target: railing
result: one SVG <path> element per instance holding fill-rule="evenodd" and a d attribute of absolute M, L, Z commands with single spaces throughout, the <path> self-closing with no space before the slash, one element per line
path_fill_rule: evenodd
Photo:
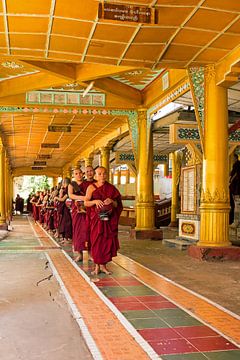
<path fill-rule="evenodd" d="M 168 199 L 160 201 L 155 201 L 155 226 L 158 228 L 162 226 L 166 226 L 170 223 L 171 217 L 171 199 Z M 132 207 L 124 207 L 122 213 L 120 217 L 120 225 L 124 225 L 131 226 L 132 228 L 136 226 L 136 218 L 135 209 Z M 134 200 L 134 197 L 129 197 L 125 196 L 122 200 Z"/>

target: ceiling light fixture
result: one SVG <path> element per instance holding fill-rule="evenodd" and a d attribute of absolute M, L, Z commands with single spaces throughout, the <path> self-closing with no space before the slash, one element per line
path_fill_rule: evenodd
<path fill-rule="evenodd" d="M 94 85 L 94 81 L 92 81 L 87 87 L 84 91 L 82 97 L 84 98 L 93 87 Z"/>

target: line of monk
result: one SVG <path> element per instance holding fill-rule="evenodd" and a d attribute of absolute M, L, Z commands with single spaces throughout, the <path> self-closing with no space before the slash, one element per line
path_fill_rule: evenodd
<path fill-rule="evenodd" d="M 117 253 L 119 248 L 118 233 L 118 225 L 119 219 L 122 209 L 121 195 L 115 186 L 107 182 L 107 170 L 103 167 L 98 167 L 95 172 L 91 166 L 87 166 L 85 170 L 86 179 L 84 179 L 84 174 L 81 168 L 75 168 L 73 172 L 74 181 L 66 178 L 59 184 L 57 188 L 52 188 L 51 191 L 37 192 L 32 197 L 30 201 L 32 208 L 32 214 L 35 222 L 40 223 L 46 230 L 50 231 L 61 244 L 72 243 L 74 256 L 74 260 L 78 262 L 83 260 L 83 250 L 89 251 L 90 259 L 94 262 L 95 267 L 92 273 L 94 275 L 103 272 L 110 275 L 107 265 Z"/>

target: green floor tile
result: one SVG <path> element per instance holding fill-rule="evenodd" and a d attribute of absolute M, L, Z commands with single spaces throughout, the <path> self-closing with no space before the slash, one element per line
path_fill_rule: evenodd
<path fill-rule="evenodd" d="M 140 296 L 153 295 L 157 295 L 159 294 L 155 292 L 151 289 L 145 286 L 125 286 L 124 288 L 133 296 Z"/>
<path fill-rule="evenodd" d="M 139 330 L 139 329 L 154 328 L 167 328 L 168 326 L 164 322 L 157 318 L 151 318 L 147 319 L 133 319 L 128 321 L 135 327 L 135 328 Z"/>
<path fill-rule="evenodd" d="M 153 310 L 157 315 L 160 319 L 168 323 L 170 327 L 185 326 L 199 326 L 203 324 L 197 320 L 189 315 L 185 312 L 180 309 L 164 309 L 162 310 Z"/>
<path fill-rule="evenodd" d="M 229 351 L 230 350 L 226 351 L 210 352 L 206 352 L 202 353 L 208 358 L 206 359 L 213 360 L 239 360 L 240 358 L 240 350 L 233 350 Z"/>
<path fill-rule="evenodd" d="M 143 319 L 154 318 L 156 317 L 157 319 L 157 315 L 155 314 L 150 310 L 134 310 L 130 311 L 126 311 L 122 312 L 124 316 L 128 319 Z"/>
<path fill-rule="evenodd" d="M 121 288 L 116 287 L 118 288 L 112 287 L 104 287 L 100 289 L 102 290 L 101 291 L 108 297 L 122 297 L 129 296 L 129 293 L 124 289 L 120 287 Z"/>
<path fill-rule="evenodd" d="M 162 318 L 168 318 L 184 316 L 190 316 L 189 314 L 184 311 L 178 308 L 172 308 L 170 309 L 157 309 L 152 311 L 156 313 L 156 314 Z"/>
<path fill-rule="evenodd" d="M 207 360 L 205 356 L 201 353 L 191 353 L 189 354 L 185 354 L 167 355 L 161 355 L 161 359 L 164 360 Z"/>

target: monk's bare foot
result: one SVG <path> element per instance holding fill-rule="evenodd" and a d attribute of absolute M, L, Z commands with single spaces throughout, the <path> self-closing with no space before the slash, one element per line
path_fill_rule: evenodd
<path fill-rule="evenodd" d="M 111 275 L 111 272 L 107 269 L 105 265 L 102 265 L 101 269 L 101 273 L 102 272 L 108 275 Z"/>
<path fill-rule="evenodd" d="M 77 255 L 74 259 L 75 263 L 76 262 L 82 261 L 82 254 L 78 254 L 80 255 Z"/>
<path fill-rule="evenodd" d="M 94 271 L 91 272 L 92 275 L 98 275 L 100 272 L 100 266 L 98 265 L 96 265 Z"/>

